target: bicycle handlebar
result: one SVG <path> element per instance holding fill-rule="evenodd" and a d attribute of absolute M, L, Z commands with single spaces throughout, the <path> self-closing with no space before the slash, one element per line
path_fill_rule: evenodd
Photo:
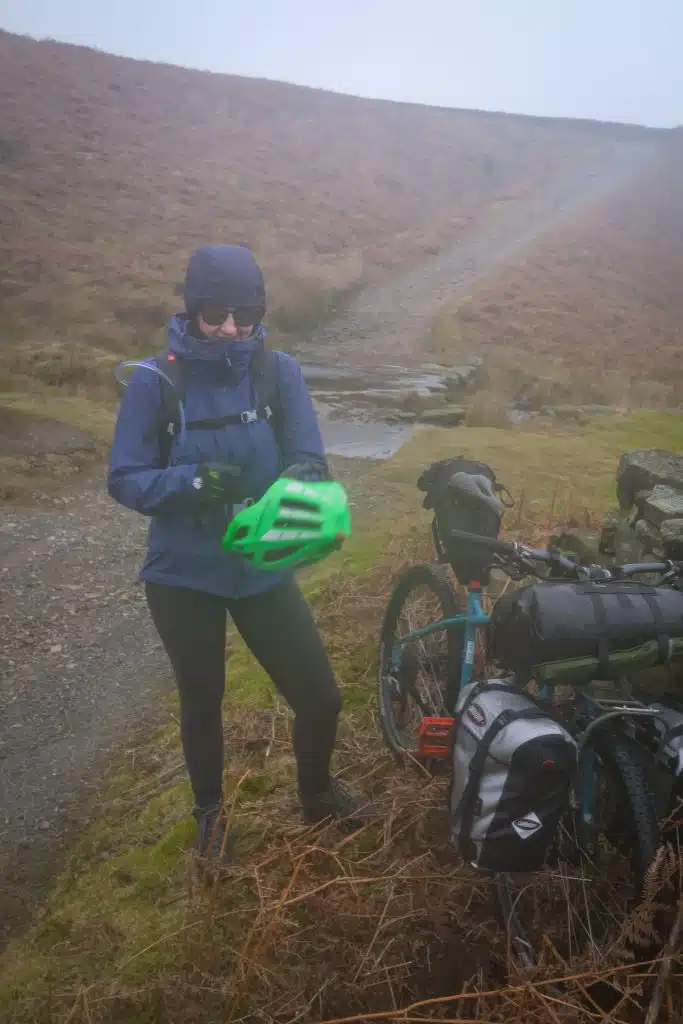
<path fill-rule="evenodd" d="M 665 561 L 667 562 L 630 563 L 609 568 L 599 565 L 583 565 L 575 559 L 570 558 L 555 549 L 533 549 L 517 542 L 490 538 L 453 528 L 449 533 L 453 538 L 486 547 L 493 552 L 505 556 L 511 556 L 523 562 L 539 562 L 560 568 L 574 575 L 590 580 L 607 580 L 648 573 L 679 573 L 683 575 L 683 562 Z"/>

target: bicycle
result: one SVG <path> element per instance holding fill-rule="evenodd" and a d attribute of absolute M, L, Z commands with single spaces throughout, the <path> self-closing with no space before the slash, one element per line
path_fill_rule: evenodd
<path fill-rule="evenodd" d="M 493 878 L 499 913 L 508 934 L 509 952 L 524 969 L 540 962 L 548 938 L 569 959 L 588 946 L 597 955 L 604 937 L 641 901 L 647 875 L 661 845 L 660 824 L 670 798 L 655 785 L 651 752 L 625 723 L 657 716 L 641 701 L 591 692 L 587 687 L 571 687 L 571 698 L 565 702 L 563 722 L 578 742 L 578 769 L 572 795 L 572 812 L 562 823 L 548 858 L 549 868 L 530 885 L 528 876 L 519 881 L 511 875 L 499 874 Z M 477 637 L 490 624 L 490 616 L 482 609 L 482 586 L 474 581 L 467 589 L 467 609 L 462 611 L 445 564 L 421 564 L 407 569 L 395 583 L 382 626 L 378 672 L 378 702 L 380 722 L 387 744 L 397 754 L 436 762 L 448 756 L 448 738 L 460 689 L 472 681 Z M 531 575 L 543 579 L 540 566 L 548 566 L 550 579 L 601 580 L 628 579 L 640 574 L 659 575 L 661 585 L 683 584 L 683 562 L 636 563 L 613 567 L 585 566 L 554 549 L 536 550 L 516 542 L 487 538 L 461 530 L 451 530 L 453 539 L 490 549 L 492 565 L 517 581 Z M 424 590 L 436 601 L 437 611 L 421 626 L 409 618 L 401 632 L 402 616 L 412 596 Z M 557 901 L 542 885 L 558 878 L 566 905 L 562 912 L 567 935 L 559 936 L 552 931 Z M 554 685 L 541 684 L 536 697 L 544 706 L 558 705 Z M 408 729 L 412 703 L 417 713 L 417 735 L 412 742 Z M 446 559 L 435 521 L 433 525 L 435 547 L 441 563 Z M 430 653 L 425 642 L 441 635 L 441 647 Z M 505 674 L 524 689 L 529 680 Z M 587 920 L 578 919 L 584 910 Z"/>

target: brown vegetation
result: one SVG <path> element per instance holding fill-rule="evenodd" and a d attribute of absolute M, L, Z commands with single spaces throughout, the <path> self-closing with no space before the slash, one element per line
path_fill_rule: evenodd
<path fill-rule="evenodd" d="M 1 243 L 3 335 L 0 368 L 7 387 L 24 388 L 27 380 L 77 387 L 103 380 L 121 353 L 155 351 L 155 334 L 174 307 L 173 286 L 181 277 L 188 251 L 205 240 L 242 240 L 253 246 L 267 271 L 271 297 L 270 326 L 277 331 L 305 331 L 364 283 L 433 254 L 471 229 L 500 201 L 524 195 L 597 151 L 616 136 L 637 135 L 640 129 L 432 108 L 357 99 L 305 88 L 138 62 L 49 41 L 37 42 L 3 33 L 0 37 L 0 95 L 4 116 L 0 139 Z"/>
<path fill-rule="evenodd" d="M 57 906 L 36 929 L 31 944 L 31 969 L 24 974 L 16 953 L 7 966 L 16 973 L 10 1020 L 22 1024 L 39 1019 L 84 1024 L 147 1021 L 162 1024 L 198 1024 L 205 1021 L 323 1024 L 416 1021 L 589 1024 L 602 1020 L 641 1024 L 666 961 L 624 959 L 619 940 L 628 935 L 651 938 L 650 908 L 614 925 L 613 944 L 566 961 L 548 936 L 544 962 L 528 976 L 509 971 L 507 940 L 496 916 L 490 881 L 461 864 L 449 846 L 445 808 L 447 779 L 396 766 L 382 750 L 373 719 L 369 659 L 374 643 L 373 627 L 389 591 L 393 573 L 405 557 L 406 536 L 390 544 L 382 565 L 355 581 L 334 573 L 317 592 L 320 621 L 341 670 L 347 706 L 340 758 L 356 790 L 379 802 L 382 818 L 354 835 L 303 829 L 295 818 L 289 734 L 291 718 L 277 698 L 264 707 L 243 698 L 230 709 L 230 792 L 226 802 L 239 859 L 226 877 L 201 880 L 181 855 L 191 832 L 178 818 L 186 787 L 172 787 L 179 769 L 177 743 L 169 739 L 133 754 L 125 791 L 107 806 L 107 828 L 85 840 L 89 866 L 82 879 L 77 857 L 60 885 Z M 661 985 L 667 1006 L 661 1021 L 680 1020 L 680 964 L 678 954 Z M 410 561 L 429 554 L 423 534 L 412 531 Z M 540 523 L 516 521 L 528 540 L 540 541 L 545 531 Z M 138 845 L 130 849 L 130 833 L 139 834 Z"/>
<path fill-rule="evenodd" d="M 531 407 L 584 403 L 618 405 L 679 405 L 683 389 L 683 150 L 673 137 L 657 158 L 635 181 L 605 200 L 586 209 L 530 248 L 525 258 L 500 270 L 473 289 L 471 294 L 437 319 L 426 345 L 441 358 L 475 351 L 487 357 L 494 391 L 502 400 L 526 403 Z"/>

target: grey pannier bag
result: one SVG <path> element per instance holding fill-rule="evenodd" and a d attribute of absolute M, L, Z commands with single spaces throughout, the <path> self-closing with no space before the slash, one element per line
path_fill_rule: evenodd
<path fill-rule="evenodd" d="M 648 710 L 658 713 L 653 719 L 644 721 L 654 726 L 655 737 L 649 737 L 650 741 L 648 745 L 652 751 L 657 765 L 668 773 L 673 778 L 675 794 L 683 797 L 683 707 L 660 702 L 647 703 Z"/>
<path fill-rule="evenodd" d="M 456 707 L 453 749 L 453 775 L 450 794 L 451 838 L 465 860 L 477 868 L 498 872 L 520 872 L 540 870 L 544 865 L 550 845 L 561 819 L 569 810 L 570 788 L 577 762 L 577 748 L 573 737 L 541 706 L 508 679 L 495 679 L 471 684 L 462 690 Z"/>

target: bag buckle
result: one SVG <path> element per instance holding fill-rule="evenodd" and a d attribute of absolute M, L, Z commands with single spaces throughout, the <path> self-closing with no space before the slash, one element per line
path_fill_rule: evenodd
<path fill-rule="evenodd" d="M 451 754 L 454 730 L 455 718 L 442 716 L 428 716 L 423 718 L 419 728 L 418 756 L 424 758 L 447 759 Z"/>
<path fill-rule="evenodd" d="M 240 419 L 243 424 L 247 424 L 255 422 L 258 420 L 258 414 L 257 410 L 248 410 L 240 414 Z"/>

